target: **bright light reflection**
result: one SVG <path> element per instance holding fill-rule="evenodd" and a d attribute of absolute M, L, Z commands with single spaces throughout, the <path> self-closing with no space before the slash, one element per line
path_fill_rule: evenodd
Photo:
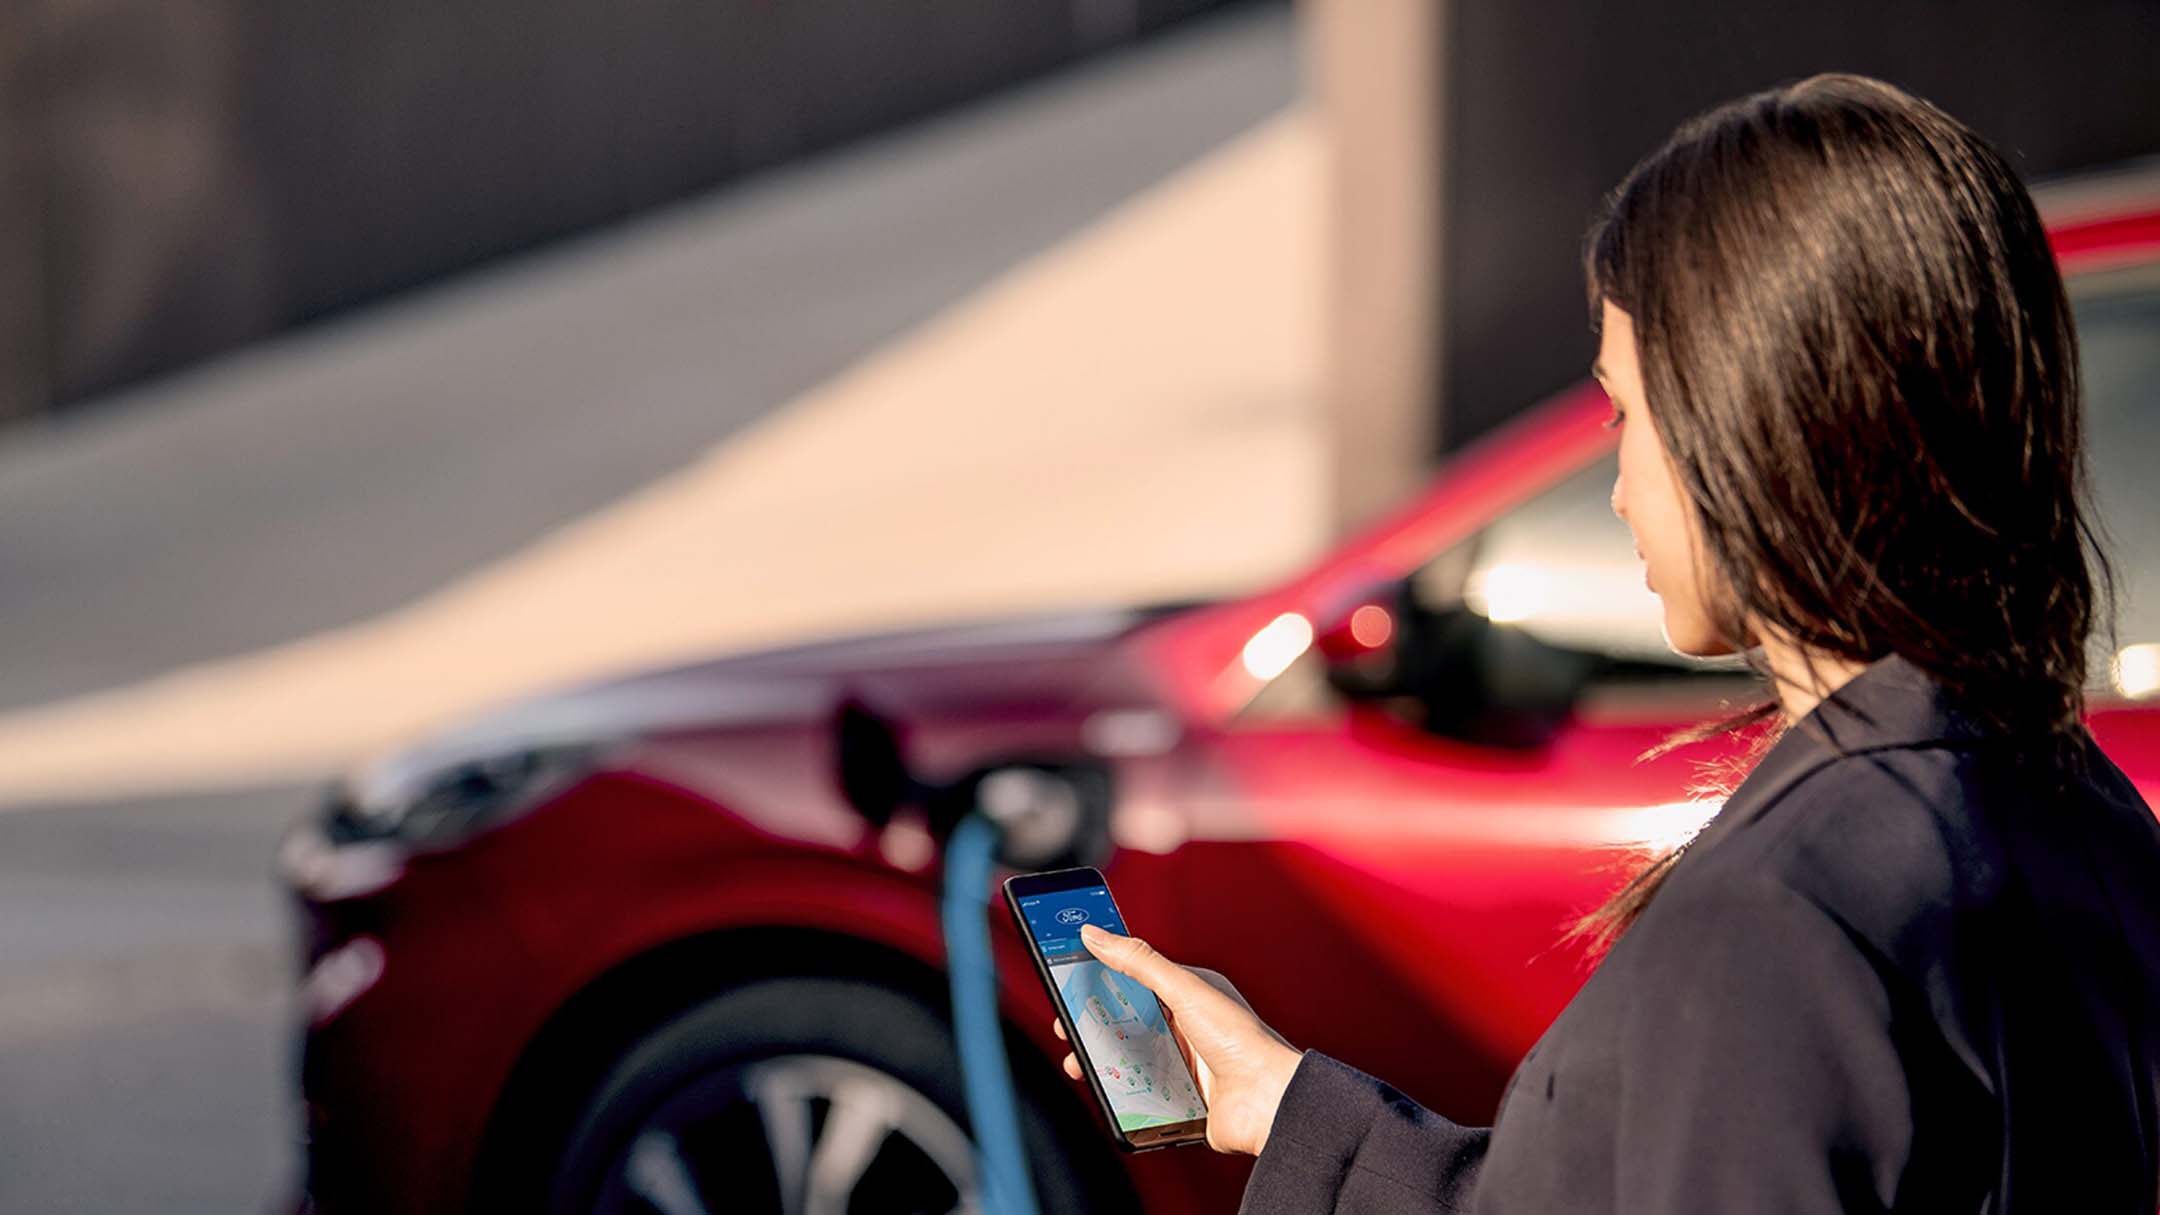
<path fill-rule="evenodd" d="M 1548 605 L 1550 580 L 1545 571 L 1527 565 L 1499 564 L 1481 572 L 1472 588 L 1466 588 L 1466 595 L 1486 618 L 1497 623 L 1515 623 L 1538 616 Z"/>
<path fill-rule="evenodd" d="M 1253 635 L 1243 648 L 1242 661 L 1247 672 L 1259 681 L 1271 680 L 1279 675 L 1310 647 L 1314 637 L 1313 626 L 1303 615 L 1293 612 L 1280 615 Z"/>
<path fill-rule="evenodd" d="M 316 962 L 300 984 L 299 1001 L 314 1026 L 327 1024 L 373 986 L 384 973 L 385 957 L 382 945 L 374 938 L 361 936 L 328 951 Z"/>
<path fill-rule="evenodd" d="M 1639 845 L 1660 852 L 1667 851 L 1691 839 L 1723 807 L 1722 799 L 1709 799 L 1657 804 L 1614 812 L 1596 834 L 1605 843 Z"/>
<path fill-rule="evenodd" d="M 2160 690 L 2160 644 L 2146 643 L 2126 647 L 2116 653 L 2111 663 L 2110 676 L 2116 690 L 2125 697 L 2138 698 L 2149 696 Z"/>

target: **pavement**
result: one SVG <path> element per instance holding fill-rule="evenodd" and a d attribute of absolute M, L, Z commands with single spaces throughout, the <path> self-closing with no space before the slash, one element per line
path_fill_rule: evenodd
<path fill-rule="evenodd" d="M 262 1211 L 293 1188 L 298 1169 L 295 1055 L 291 1002 L 295 947 L 267 867 L 283 825 L 316 798 L 312 785 L 23 810 L 0 817 L 0 1211 L 15 1215 L 154 1215 Z"/>
<path fill-rule="evenodd" d="M 342 764 L 494 703 L 589 675 L 851 629 L 1234 590 L 1289 571 L 1324 544 L 1317 404 L 1322 158 L 1316 126 L 1298 104 L 1297 56 L 1286 6 L 1225 13 L 962 111 L 307 330 L 0 437 L 0 1213 L 231 1211 L 273 1203 L 291 1179 L 290 942 L 268 866 L 278 833 Z"/>

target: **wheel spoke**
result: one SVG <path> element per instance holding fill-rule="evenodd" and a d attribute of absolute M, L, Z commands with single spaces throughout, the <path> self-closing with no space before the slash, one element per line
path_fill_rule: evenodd
<path fill-rule="evenodd" d="M 636 1140 L 626 1167 L 626 1180 L 631 1190 L 665 1215 L 709 1215 L 680 1152 L 676 1137 L 664 1131 L 647 1131 Z"/>
<path fill-rule="evenodd" d="M 654 1114 L 624 1167 L 628 1189 L 666 1215 L 708 1215 L 694 1177 L 740 1168 L 740 1150 L 707 1143 L 707 1137 L 681 1139 L 681 1127 L 710 1124 L 745 1100 L 756 1109 L 770 1161 L 781 1215 L 843 1215 L 889 1146 L 905 1145 L 910 1169 L 932 1164 L 944 1183 L 896 1172 L 893 1182 L 907 1186 L 910 1195 L 887 1195 L 913 1210 L 982 1215 L 974 1145 L 958 1124 L 932 1101 L 891 1074 L 856 1060 L 798 1053 L 760 1058 L 711 1077 L 702 1088 L 694 1085 Z"/>
<path fill-rule="evenodd" d="M 832 1104 L 809 1169 L 806 1215 L 845 1215 L 849 1198 L 901 1114 L 886 1084 L 854 1082 L 836 1086 L 831 1096 Z"/>
<path fill-rule="evenodd" d="M 745 1079 L 762 1121 L 771 1154 L 783 1215 L 805 1215 L 805 1192 L 810 1170 L 811 1113 L 806 1094 L 784 1073 L 773 1070 L 752 1071 Z"/>

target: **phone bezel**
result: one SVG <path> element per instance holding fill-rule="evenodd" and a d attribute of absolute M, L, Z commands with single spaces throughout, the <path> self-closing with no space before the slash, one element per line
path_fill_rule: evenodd
<path fill-rule="evenodd" d="M 1103 888 L 1108 893 L 1109 885 L 1100 870 L 1091 866 L 1013 875 L 1001 884 L 1007 905 L 1052 1007 L 1066 1031 L 1067 1043 L 1081 1063 L 1081 1069 L 1106 1124 L 1121 1148 L 1132 1153 L 1206 1141 L 1206 1117 L 1179 1123 L 1168 1123 L 1142 1129 L 1145 1140 L 1137 1140 L 1119 1125 L 1118 1118 L 1048 968 L 1048 964 L 1020 906 L 1020 897 L 1077 889 Z M 1109 895 L 1113 908 L 1117 907 L 1114 894 Z M 1122 909 L 1118 908 L 1119 920 L 1124 921 Z"/>

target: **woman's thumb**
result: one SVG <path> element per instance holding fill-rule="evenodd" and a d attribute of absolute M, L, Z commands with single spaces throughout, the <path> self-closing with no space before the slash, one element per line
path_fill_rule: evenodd
<path fill-rule="evenodd" d="M 1093 955 L 1106 965 L 1142 983 L 1167 1002 L 1182 998 L 1186 982 L 1196 978 L 1162 955 L 1145 941 L 1138 938 L 1111 933 L 1092 924 L 1084 924 L 1080 933 L 1083 942 Z"/>

